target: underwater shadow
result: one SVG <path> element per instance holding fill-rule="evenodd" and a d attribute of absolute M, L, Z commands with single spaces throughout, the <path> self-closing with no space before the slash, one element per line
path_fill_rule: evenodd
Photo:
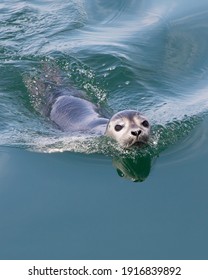
<path fill-rule="evenodd" d="M 118 175 L 123 178 L 127 179 L 134 182 L 142 182 L 146 180 L 150 173 L 152 164 L 152 159 L 150 155 L 145 155 L 147 156 L 139 156 L 135 158 L 127 157 L 114 157 L 112 161 L 112 163 L 116 170 Z"/>

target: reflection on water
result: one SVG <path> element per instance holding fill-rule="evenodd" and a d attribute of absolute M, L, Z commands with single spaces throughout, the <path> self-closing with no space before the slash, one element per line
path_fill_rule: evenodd
<path fill-rule="evenodd" d="M 119 176 L 134 182 L 143 182 L 148 176 L 150 172 L 151 166 L 151 159 L 150 154 L 146 156 L 133 158 L 118 157 L 113 158 L 113 165 L 116 169 Z"/>

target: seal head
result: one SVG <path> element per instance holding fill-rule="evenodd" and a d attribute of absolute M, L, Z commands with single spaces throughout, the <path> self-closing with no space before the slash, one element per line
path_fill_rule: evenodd
<path fill-rule="evenodd" d="M 124 110 L 126 111 L 121 111 L 112 116 L 112 117 L 109 121 L 106 128 L 105 135 L 106 135 L 114 139 L 122 146 L 126 148 L 127 148 L 133 145 L 145 143 L 148 141 L 150 132 L 150 126 L 149 122 L 146 118 L 146 117 L 141 114 L 137 111 L 133 110 Z"/>

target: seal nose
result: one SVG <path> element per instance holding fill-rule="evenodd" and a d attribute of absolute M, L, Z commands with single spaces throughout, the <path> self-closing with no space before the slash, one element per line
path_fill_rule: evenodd
<path fill-rule="evenodd" d="M 136 130 L 138 131 L 131 131 L 131 133 L 133 136 L 137 136 L 138 137 L 141 133 L 143 131 L 139 130 Z"/>

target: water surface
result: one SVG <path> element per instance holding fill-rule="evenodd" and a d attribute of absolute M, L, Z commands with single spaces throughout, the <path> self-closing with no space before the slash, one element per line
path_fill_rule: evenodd
<path fill-rule="evenodd" d="M 86 1 L 82 0 L 64 1 L 15 1 L 1 1 L 0 8 L 0 165 L 0 259 L 207 259 L 208 209 L 206 198 L 208 194 L 207 185 L 208 94 L 207 89 L 208 60 L 207 56 L 208 16 L 208 1 L 136 1 Z M 44 66 L 61 75 L 63 84 L 71 84 L 76 88 L 85 92 L 90 100 L 110 112 L 126 109 L 136 109 L 147 115 L 152 125 L 152 134 L 149 146 L 141 150 L 124 150 L 105 138 L 76 134 L 67 135 L 57 130 L 49 120 L 40 114 L 40 101 L 30 90 L 38 78 L 50 74 L 43 71 Z"/>

